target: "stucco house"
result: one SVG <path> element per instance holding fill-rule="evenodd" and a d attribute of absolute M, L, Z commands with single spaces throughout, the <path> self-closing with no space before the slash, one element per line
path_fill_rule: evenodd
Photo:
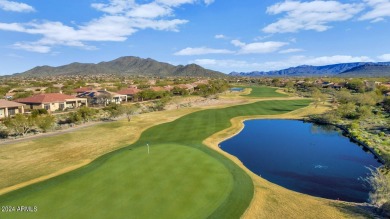
<path fill-rule="evenodd" d="M 87 106 L 87 98 L 81 98 L 60 93 L 50 93 L 46 94 L 39 94 L 31 97 L 23 98 L 15 100 L 17 102 L 27 105 L 26 109 L 32 110 L 33 109 L 45 109 L 51 112 L 58 110 L 72 109 L 81 107 L 82 106 Z"/>
<path fill-rule="evenodd" d="M 0 99 L 0 119 L 15 115 L 17 114 L 24 113 L 24 104 L 19 103 L 2 99 Z"/>
<path fill-rule="evenodd" d="M 92 90 L 85 92 L 78 95 L 76 96 L 82 98 L 88 98 L 90 102 L 90 103 L 95 104 L 102 105 L 106 105 L 112 103 L 119 104 L 123 102 L 127 101 L 127 95 L 117 93 L 108 91 L 106 90 Z"/>
<path fill-rule="evenodd" d="M 135 95 L 141 91 L 140 89 L 134 88 L 125 88 L 127 89 L 123 89 L 117 92 L 118 94 L 125 95 L 127 96 L 127 100 L 130 101 L 134 101 L 135 99 Z"/>

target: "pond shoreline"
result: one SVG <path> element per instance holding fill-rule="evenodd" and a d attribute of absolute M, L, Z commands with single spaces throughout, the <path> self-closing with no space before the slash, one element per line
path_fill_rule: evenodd
<path fill-rule="evenodd" d="M 359 145 L 368 150 L 373 154 L 378 161 L 384 165 L 387 165 L 387 163 L 375 150 L 375 149 L 369 146 L 352 135 L 346 127 L 342 125 L 324 122 L 320 122 L 312 119 L 302 119 L 302 121 L 320 125 L 330 125 L 338 128 L 343 131 L 344 136 L 348 138 Z"/>
<path fill-rule="evenodd" d="M 217 151 L 230 159 L 238 165 L 250 175 L 255 186 L 254 195 L 251 203 L 241 218 L 263 218 L 274 217 L 277 215 L 283 216 L 289 212 L 293 215 L 300 211 L 302 215 L 316 215 L 317 210 L 323 212 L 323 217 L 318 218 L 330 218 L 325 215 L 337 218 L 344 218 L 353 215 L 360 217 L 363 215 L 376 215 L 375 211 L 376 207 L 368 203 L 349 202 L 322 198 L 308 195 L 290 190 L 268 181 L 250 170 L 235 156 L 221 149 L 219 144 L 239 134 L 245 127 L 244 122 L 250 120 L 264 119 L 287 120 L 293 120 L 304 121 L 308 119 L 308 115 L 313 114 L 313 111 L 320 113 L 327 111 L 327 106 L 315 108 L 310 104 L 309 106 L 286 114 L 254 116 L 244 116 L 232 118 L 230 127 L 215 134 L 204 140 L 203 143 L 209 147 Z M 284 207 L 285 213 L 279 211 L 281 210 L 267 199 L 276 199 L 283 200 Z M 296 201 L 304 205 L 295 205 Z M 290 199 L 290 203 L 284 202 Z M 310 207 L 303 207 L 305 206 L 312 206 Z"/>

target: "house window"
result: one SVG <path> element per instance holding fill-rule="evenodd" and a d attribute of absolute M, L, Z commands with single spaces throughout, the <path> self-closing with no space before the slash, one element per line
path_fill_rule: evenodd
<path fill-rule="evenodd" d="M 16 113 L 16 112 L 15 108 L 9 108 L 8 110 L 8 114 L 11 116 L 15 115 Z"/>
<path fill-rule="evenodd" d="M 44 109 L 49 110 L 50 110 L 50 104 L 44 104 Z"/>
<path fill-rule="evenodd" d="M 65 108 L 65 105 L 62 103 L 59 104 L 59 109 L 62 110 Z"/>

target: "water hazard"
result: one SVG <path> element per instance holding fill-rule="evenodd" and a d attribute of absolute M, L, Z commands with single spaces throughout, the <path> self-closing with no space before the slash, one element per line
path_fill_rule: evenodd
<path fill-rule="evenodd" d="M 227 140 L 220 145 L 223 150 L 238 157 L 251 171 L 272 182 L 294 191 L 325 198 L 356 202 L 367 202 L 370 187 L 361 179 L 368 176 L 370 172 L 366 167 L 378 167 L 382 165 L 377 161 L 374 155 L 368 152 L 342 135 L 340 131 L 332 127 L 320 126 L 293 120 L 251 120 L 245 122 L 245 127 L 242 132 L 232 138 Z"/>

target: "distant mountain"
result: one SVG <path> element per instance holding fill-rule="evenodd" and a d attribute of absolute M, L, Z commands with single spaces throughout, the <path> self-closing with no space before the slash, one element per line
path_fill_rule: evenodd
<path fill-rule="evenodd" d="M 369 63 L 367 62 L 359 62 L 357 63 L 346 63 L 329 65 L 321 66 L 314 66 L 306 65 L 288 68 L 283 70 L 263 72 L 264 71 L 244 72 L 233 72 L 229 74 L 233 76 L 262 77 L 270 76 L 268 77 L 287 76 L 346 76 L 350 77 L 355 76 L 390 76 L 390 62 Z"/>
<path fill-rule="evenodd" d="M 356 76 L 356 75 L 360 76 L 371 77 L 381 77 L 390 76 L 390 66 L 389 64 L 385 65 L 380 65 L 369 63 L 359 66 L 353 68 L 343 72 L 339 74 L 339 76 L 348 77 Z"/>
<path fill-rule="evenodd" d="M 41 77 L 46 76 L 69 75 L 93 75 L 104 74 L 127 75 L 159 76 L 183 76 L 206 77 L 222 77 L 227 75 L 220 72 L 205 69 L 199 65 L 193 64 L 182 66 L 183 65 L 175 66 L 170 64 L 157 61 L 149 58 L 145 59 L 131 56 L 126 56 L 107 62 L 101 62 L 97 64 L 85 63 L 73 63 L 57 67 L 45 66 L 39 66 L 22 73 L 14 74 L 14 76 L 22 76 Z"/>

